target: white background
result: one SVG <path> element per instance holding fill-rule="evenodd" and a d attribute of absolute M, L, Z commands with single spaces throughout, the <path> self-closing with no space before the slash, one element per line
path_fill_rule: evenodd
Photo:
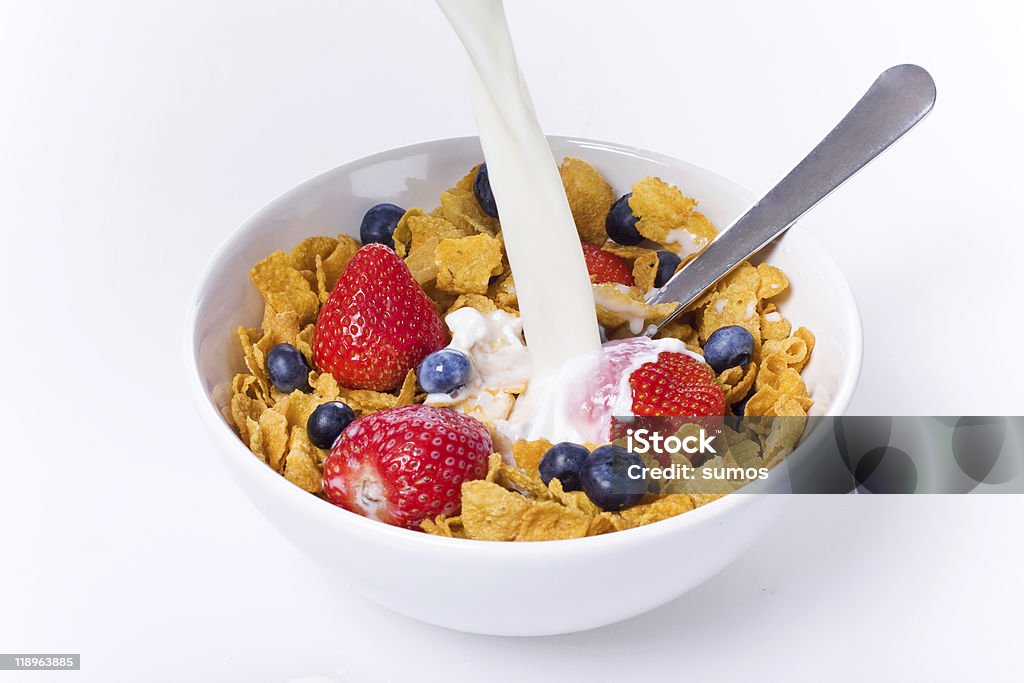
<path fill-rule="evenodd" d="M 457 634 L 396 617 L 350 594 L 280 539 L 242 497 L 215 458 L 186 393 L 181 351 L 186 303 L 203 264 L 229 231 L 275 196 L 325 169 L 387 147 L 474 132 L 462 53 L 436 7 L 428 0 L 3 2 L 0 7 L 0 241 L 3 313 L 0 355 L 0 652 L 83 652 L 82 672 L 26 675 L 27 680 L 281 681 L 317 673 L 354 681 L 735 679 L 1018 680 L 1024 556 L 1021 498 L 802 499 L 736 564 L 689 595 L 647 616 L 594 632 L 547 639 L 501 639 Z M 920 128 L 815 212 L 815 232 L 847 274 L 865 317 L 866 356 L 854 414 L 1020 414 L 1024 227 L 1021 222 L 1024 16 L 1017 0 L 963 2 L 894 0 L 745 2 L 510 0 L 509 16 L 541 119 L 548 131 L 629 143 L 688 159 L 763 192 L 831 127 L 883 68 L 907 61 L 927 66 L 938 83 L 939 105 Z M 511 599 L 530 600 L 529 586 L 508 586 Z"/>

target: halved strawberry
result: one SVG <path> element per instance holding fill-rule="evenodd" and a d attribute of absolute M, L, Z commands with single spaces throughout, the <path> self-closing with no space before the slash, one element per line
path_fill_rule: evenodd
<path fill-rule="evenodd" d="M 485 426 L 476 419 L 450 409 L 416 405 L 409 405 L 373 413 L 360 418 L 348 426 L 324 463 L 323 486 L 325 494 L 332 503 L 356 513 L 393 525 L 417 530 L 424 519 L 431 519 L 440 514 L 453 515 L 460 511 L 462 482 L 482 478 L 487 474 L 489 456 L 493 450 L 491 437 Z"/>
<path fill-rule="evenodd" d="M 667 416 L 700 417 L 725 416 L 725 396 L 710 366 L 684 353 L 664 352 L 658 355 L 655 361 L 646 363 L 632 373 L 629 380 L 632 392 L 632 411 L 634 415 L 647 416 Z"/>
<path fill-rule="evenodd" d="M 597 284 L 606 283 L 616 283 L 631 286 L 635 284 L 628 262 L 617 255 L 607 252 L 592 244 L 584 242 L 582 245 L 588 271 L 593 282 Z"/>
<path fill-rule="evenodd" d="M 349 388 L 388 391 L 398 386 L 409 370 L 415 368 L 428 354 L 445 346 L 450 339 L 444 322 L 403 261 L 387 246 L 369 243 L 355 254 L 338 280 L 328 300 L 321 309 L 315 327 L 313 354 L 318 371 L 331 373 L 341 385 Z"/>
<path fill-rule="evenodd" d="M 687 424 L 696 424 L 709 433 L 720 432 L 726 407 L 724 392 L 716 380 L 713 370 L 705 363 L 684 353 L 662 352 L 654 362 L 648 362 L 633 372 L 629 380 L 632 393 L 632 411 L 634 415 L 647 417 L 633 428 L 643 427 L 666 436 L 673 434 Z M 700 466 L 707 454 L 692 454 L 687 457 L 693 465 Z M 664 453 L 653 455 L 663 467 L 670 465 L 670 456 Z"/>

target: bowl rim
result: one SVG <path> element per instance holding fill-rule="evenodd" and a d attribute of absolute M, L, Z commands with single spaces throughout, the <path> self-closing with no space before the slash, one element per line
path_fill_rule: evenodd
<path fill-rule="evenodd" d="M 229 233 L 206 262 L 190 298 L 185 329 L 184 360 L 192 398 L 217 450 L 223 458 L 237 458 L 266 492 L 321 523 L 351 533 L 374 535 L 378 542 L 460 550 L 464 552 L 524 556 L 588 552 L 603 553 L 607 548 L 640 544 L 671 535 L 692 525 L 705 524 L 768 495 L 787 494 L 733 494 L 680 515 L 639 527 L 596 536 L 529 543 L 516 543 L 443 537 L 381 523 L 341 508 L 296 486 L 256 458 L 238 437 L 219 411 L 211 395 L 205 390 L 198 363 L 198 315 L 214 274 L 252 227 L 294 196 L 348 167 L 365 166 L 398 154 L 407 156 L 441 146 L 479 143 L 477 136 L 454 136 L 399 146 L 354 159 L 322 172 L 285 191 L 252 215 Z M 857 301 L 843 272 L 813 235 L 803 230 L 798 237 L 835 276 L 838 287 L 837 296 L 844 300 L 847 322 L 853 333 L 847 352 L 842 384 L 833 399 L 828 414 L 842 415 L 849 405 L 859 380 L 863 356 L 863 329 Z M 573 136 L 547 135 L 548 140 L 572 147 L 594 148 L 637 157 L 668 167 L 687 167 L 744 193 L 753 202 L 758 196 L 748 188 L 708 169 L 665 154 L 629 145 Z M 242 489 L 248 484 L 229 471 L 231 476 Z M 789 239 L 792 232 L 788 231 L 781 239 Z"/>

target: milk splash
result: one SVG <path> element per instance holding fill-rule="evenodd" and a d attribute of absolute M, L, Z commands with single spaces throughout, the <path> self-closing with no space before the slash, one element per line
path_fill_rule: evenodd
<path fill-rule="evenodd" d="M 515 55 L 502 0 L 437 0 L 467 51 L 474 68 L 473 79 L 475 113 L 491 186 L 499 207 L 505 246 L 513 274 L 522 322 L 534 373 L 526 392 L 518 398 L 509 420 L 499 427 L 511 438 L 547 438 L 555 440 L 594 441 L 607 437 L 606 425 L 612 414 L 629 415 L 628 375 L 638 359 L 655 360 L 659 352 L 684 346 L 671 340 L 643 340 L 614 349 L 603 349 L 594 306 L 594 295 L 577 231 L 554 158 L 539 123 Z M 610 384 L 596 407 L 586 403 L 602 390 L 592 382 L 599 375 Z M 613 377 L 606 371 L 614 368 L 627 375 Z"/>

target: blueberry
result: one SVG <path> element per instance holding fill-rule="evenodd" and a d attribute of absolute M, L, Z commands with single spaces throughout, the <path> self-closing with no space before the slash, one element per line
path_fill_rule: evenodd
<path fill-rule="evenodd" d="M 395 204 L 383 203 L 371 207 L 363 217 L 360 227 L 360 239 L 363 244 L 377 243 L 382 244 L 394 249 L 393 233 L 399 221 L 406 211 Z"/>
<path fill-rule="evenodd" d="M 583 446 L 569 442 L 562 442 L 554 445 L 545 453 L 539 464 L 539 473 L 545 485 L 557 478 L 561 483 L 564 491 L 577 491 L 581 489 L 579 476 L 581 468 L 589 455 L 589 451 Z"/>
<path fill-rule="evenodd" d="M 657 251 L 658 259 L 658 268 L 654 284 L 655 287 L 663 287 L 674 274 L 681 261 L 680 257 L 669 251 L 665 250 Z"/>
<path fill-rule="evenodd" d="M 284 393 L 290 393 L 297 389 L 306 392 L 312 391 L 307 381 L 311 369 L 305 358 L 299 350 L 290 344 L 278 344 L 269 351 L 266 358 L 266 368 L 271 381 L 278 390 Z"/>
<path fill-rule="evenodd" d="M 628 202 L 633 193 L 629 193 L 619 198 L 612 206 L 606 218 L 606 231 L 611 239 L 621 245 L 636 245 L 641 243 L 644 239 L 635 226 L 639 218 L 634 216 Z"/>
<path fill-rule="evenodd" d="M 745 365 L 750 361 L 754 346 L 754 341 L 750 332 L 741 326 L 734 325 L 719 328 L 712 333 L 703 347 L 704 356 L 706 361 L 716 373 L 720 373 L 730 368 Z"/>
<path fill-rule="evenodd" d="M 643 462 L 640 456 L 616 445 L 607 445 L 598 448 L 589 455 L 580 472 L 580 478 L 582 489 L 591 501 L 600 508 L 607 511 L 618 511 L 635 505 L 646 491 L 648 482 L 642 477 Z"/>
<path fill-rule="evenodd" d="M 473 185 L 474 194 L 482 210 L 488 215 L 496 218 L 499 216 L 496 202 L 491 187 L 486 163 L 483 163 L 478 170 Z"/>
<path fill-rule="evenodd" d="M 419 367 L 417 373 L 420 385 L 427 393 L 449 393 L 468 382 L 472 375 L 472 365 L 468 356 L 464 353 L 456 349 L 445 348 L 430 354 L 425 358 Z"/>
<path fill-rule="evenodd" d="M 327 450 L 331 449 L 344 430 L 355 418 L 353 410 L 343 402 L 333 401 L 318 406 L 311 414 L 307 421 L 306 429 L 310 442 L 316 447 Z"/>

